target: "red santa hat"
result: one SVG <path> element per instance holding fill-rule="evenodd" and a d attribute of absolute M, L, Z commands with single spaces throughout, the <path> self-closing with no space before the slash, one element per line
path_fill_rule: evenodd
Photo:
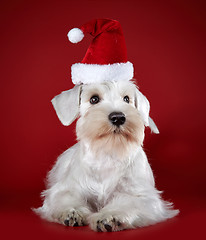
<path fill-rule="evenodd" d="M 119 22 L 115 20 L 105 19 L 95 19 L 83 25 L 79 28 L 74 28 L 69 31 L 68 36 L 69 40 L 73 43 L 78 43 L 84 38 L 84 34 L 87 33 L 91 34 L 94 37 L 81 63 L 77 63 L 73 64 L 71 68 L 71 72 L 72 82 L 75 84 L 87 84 L 100 82 L 107 81 L 116 81 L 125 80 L 127 81 L 133 79 L 133 64 L 127 60 L 127 56 L 126 45 L 123 33 L 121 26 Z"/>

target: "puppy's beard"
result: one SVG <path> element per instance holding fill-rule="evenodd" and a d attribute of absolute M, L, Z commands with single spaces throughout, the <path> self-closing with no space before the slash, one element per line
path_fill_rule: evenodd
<path fill-rule="evenodd" d="M 109 112 L 107 108 L 97 106 L 90 108 L 85 115 L 85 116 L 80 118 L 77 123 L 77 136 L 78 140 L 83 140 L 89 144 L 91 149 L 95 154 L 102 153 L 111 155 L 120 158 L 124 158 L 129 155 L 129 152 L 136 147 L 141 145 L 143 141 L 144 137 L 144 126 L 143 122 L 136 109 L 129 105 L 122 110 L 126 117 L 126 122 L 122 125 L 118 127 L 113 125 L 109 120 L 108 116 L 112 111 Z"/>

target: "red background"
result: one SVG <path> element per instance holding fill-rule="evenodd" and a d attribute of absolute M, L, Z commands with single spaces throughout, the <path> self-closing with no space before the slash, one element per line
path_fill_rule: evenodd
<path fill-rule="evenodd" d="M 47 238 L 52 239 L 79 239 L 112 238 L 145 239 L 154 238 L 158 239 L 203 238 L 206 208 L 205 203 L 205 140 L 206 132 L 205 127 L 206 47 L 206 6 L 205 1 L 176 0 L 172 1 L 134 1 L 130 0 L 124 1 L 101 1 L 68 1 L 64 0 L 54 1 L 1 1 L 0 28 L 1 64 L 1 107 L 0 130 L 1 135 L 0 200 L 0 206 L 1 234 L 5 235 L 7 239 Z M 164 199 L 173 201 L 176 208 L 180 209 L 180 215 L 174 219 L 146 228 L 116 233 L 94 233 L 88 227 L 70 228 L 45 222 L 31 212 L 30 207 L 38 207 L 41 202 L 39 195 L 44 188 L 44 178 L 58 155 L 75 143 L 75 124 L 65 127 L 59 122 L 50 102 L 53 97 L 63 91 L 73 87 L 70 78 L 70 64 L 81 61 L 91 40 L 91 36 L 86 36 L 82 42 L 76 45 L 69 43 L 66 33 L 73 27 L 77 27 L 94 18 L 112 18 L 121 22 L 126 40 L 129 60 L 134 64 L 136 78 L 141 91 L 147 96 L 151 104 L 151 115 L 160 129 L 160 135 L 151 135 L 147 129 L 144 147 L 155 174 L 158 189 L 164 190 Z"/>

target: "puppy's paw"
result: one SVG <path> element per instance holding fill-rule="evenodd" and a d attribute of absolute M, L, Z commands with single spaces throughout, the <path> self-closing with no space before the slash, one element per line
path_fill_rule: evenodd
<path fill-rule="evenodd" d="M 86 219 L 83 214 L 80 211 L 74 209 L 67 211 L 63 212 L 59 219 L 59 222 L 64 225 L 66 226 L 70 226 L 74 227 L 78 226 L 82 226 L 86 225 Z"/>
<path fill-rule="evenodd" d="M 120 231 L 124 229 L 125 229 L 124 223 L 120 220 L 117 218 L 111 215 L 106 216 L 102 218 L 101 219 L 100 215 L 98 219 L 96 216 L 90 219 L 90 226 L 92 230 L 99 232 L 107 232 Z"/>
<path fill-rule="evenodd" d="M 112 219 L 107 219 L 99 220 L 97 221 L 96 230 L 96 231 L 101 232 L 107 232 L 118 231 L 123 230 L 123 225 L 120 221 L 115 218 L 110 218 Z"/>

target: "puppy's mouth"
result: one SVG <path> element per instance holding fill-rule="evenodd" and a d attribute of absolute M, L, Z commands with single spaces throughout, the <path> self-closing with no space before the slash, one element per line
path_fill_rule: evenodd
<path fill-rule="evenodd" d="M 110 136 L 121 135 L 122 133 L 122 131 L 118 128 L 114 128 L 116 129 L 111 129 L 108 131 L 103 131 L 103 133 L 98 134 L 98 137 L 99 139 L 104 138 Z"/>
<path fill-rule="evenodd" d="M 121 127 L 116 127 L 113 131 L 112 133 L 115 134 L 122 134 L 123 131 L 121 131 L 123 130 L 119 128 Z"/>
<path fill-rule="evenodd" d="M 122 126 L 112 126 L 108 131 L 104 131 L 104 133 L 99 134 L 98 138 L 99 137 L 100 138 L 104 138 L 110 136 L 114 136 L 112 137 L 119 136 L 126 137 L 128 140 L 129 136 L 129 133 L 126 131 L 125 130 Z"/>

